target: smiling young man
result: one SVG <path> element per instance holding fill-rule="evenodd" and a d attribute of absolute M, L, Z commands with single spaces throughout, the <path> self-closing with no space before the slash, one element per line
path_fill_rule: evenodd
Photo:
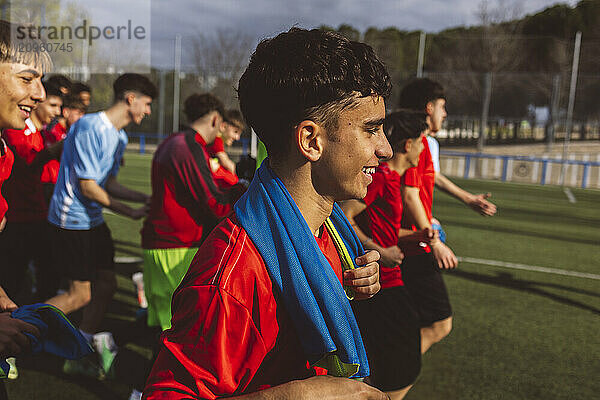
<path fill-rule="evenodd" d="M 114 247 L 109 229 L 104 221 L 102 211 L 104 207 L 133 219 L 139 219 L 146 215 L 147 205 L 134 209 L 118 200 L 124 200 L 146 204 L 150 196 L 127 188 L 118 183 L 116 178 L 127 142 L 127 136 L 123 128 L 131 123 L 138 125 L 151 112 L 150 105 L 156 94 L 156 88 L 152 82 L 142 75 L 134 74 L 123 74 L 113 83 L 114 95 L 114 104 L 105 111 L 84 116 L 73 125 L 65 141 L 58 178 L 49 208 L 48 219 L 52 226 L 55 272 L 70 282 L 67 291 L 46 301 L 67 314 L 85 306 L 80 330 L 85 337 L 94 344 L 102 362 L 100 373 L 108 373 L 117 351 L 110 335 L 95 335 L 108 305 L 116 289 L 116 281 L 114 269 Z M 77 362 L 66 362 L 65 370 L 77 369 L 81 364 Z"/>
<path fill-rule="evenodd" d="M 0 129 L 24 129 L 32 109 L 45 99 L 45 92 L 41 82 L 42 74 L 52 65 L 48 53 L 18 52 L 18 43 L 12 40 L 16 27 L 5 21 L 0 20 L 0 94 Z M 12 318 L 9 313 L 18 307 L 6 294 L 2 287 L 5 275 L 0 270 L 0 359 L 17 355 L 29 348 L 29 341 L 24 332 L 39 336 L 39 331 L 34 326 L 17 319 Z M 0 189 L 2 184 L 10 175 L 14 160 L 14 155 L 0 135 Z M 4 228 L 6 223 L 5 214 L 8 208 L 8 204 L 0 191 L 0 233 Z M 5 400 L 7 396 L 2 378 L 0 378 L 0 399 Z M 10 267 L 2 254 L 0 260 L 0 265 Z M 39 42 L 29 44 L 35 44 L 39 49 Z"/>
<path fill-rule="evenodd" d="M 32 301 L 24 286 L 27 269 L 31 261 L 36 268 L 37 287 L 43 299 L 52 294 L 46 284 L 50 280 L 44 279 L 49 269 L 49 240 L 46 220 L 48 208 L 43 189 L 43 175 L 48 162 L 59 157 L 62 144 L 57 144 L 51 147 L 45 147 L 41 129 L 59 114 L 62 101 L 59 89 L 50 85 L 44 85 L 46 98 L 35 107 L 28 118 L 24 129 L 6 129 L 3 133 L 4 139 L 13 152 L 15 160 L 11 176 L 4 184 L 3 193 L 11 206 L 6 214 L 7 226 L 0 243 L 0 253 L 4 255 L 5 267 L 0 269 L 5 283 L 4 289 L 11 297 L 24 296 L 16 301 Z M 37 243 L 31 249 L 31 243 Z"/>
<path fill-rule="evenodd" d="M 372 180 L 371 173 L 381 159 L 391 157 L 392 151 L 382 129 L 385 113 L 384 97 L 391 91 L 390 78 L 370 47 L 329 32 L 294 28 L 260 43 L 240 81 L 238 91 L 242 114 L 267 147 L 269 158 L 257 172 L 248 190 L 235 205 L 233 214 L 216 227 L 199 249 L 185 277 L 173 296 L 172 328 L 162 333 L 161 349 L 143 394 L 146 399 L 230 398 L 251 399 L 291 398 L 296 399 L 386 399 L 387 395 L 353 377 L 361 378 L 369 375 L 368 364 L 359 330 L 347 297 L 354 297 L 354 302 L 371 297 L 379 290 L 377 252 L 365 250 L 335 201 L 364 197 Z"/>

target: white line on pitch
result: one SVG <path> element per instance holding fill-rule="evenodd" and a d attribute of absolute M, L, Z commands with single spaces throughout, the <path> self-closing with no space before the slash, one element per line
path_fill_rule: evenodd
<path fill-rule="evenodd" d="M 564 189 L 563 187 L 563 191 L 567 197 L 570 203 L 576 203 L 577 201 L 570 188 L 565 187 Z"/>
<path fill-rule="evenodd" d="M 513 269 L 532 271 L 561 275 L 600 280 L 600 275 L 595 274 L 578 272 L 559 269 L 544 267 L 498 261 L 494 260 L 490 260 L 467 257 L 458 257 L 459 261 L 476 264 L 487 265 Z"/>
<path fill-rule="evenodd" d="M 123 256 L 119 257 L 115 257 L 114 260 L 115 263 L 124 263 L 122 264 L 129 263 L 139 263 L 143 262 L 143 259 L 141 257 L 129 256 Z"/>

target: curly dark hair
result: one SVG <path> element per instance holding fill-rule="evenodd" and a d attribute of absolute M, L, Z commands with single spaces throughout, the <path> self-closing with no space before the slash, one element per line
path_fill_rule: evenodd
<path fill-rule="evenodd" d="M 424 111 L 428 103 L 439 99 L 446 99 L 445 91 L 441 84 L 428 78 L 418 78 L 411 81 L 402 88 L 399 98 L 398 107 L 404 109 L 410 109 Z"/>
<path fill-rule="evenodd" d="M 209 93 L 199 94 L 191 94 L 185 101 L 184 106 L 184 112 L 190 124 L 212 111 L 217 111 L 222 117 L 224 114 L 224 105 L 217 97 Z"/>
<path fill-rule="evenodd" d="M 116 101 L 124 100 L 126 92 L 133 92 L 140 93 L 154 99 L 157 95 L 157 88 L 148 78 L 142 75 L 133 73 L 125 73 L 117 78 L 113 84 L 114 96 Z"/>
<path fill-rule="evenodd" d="M 401 109 L 387 115 L 384 124 L 384 130 L 394 152 L 402 152 L 403 146 L 407 139 L 417 139 L 422 133 L 428 129 L 427 119 L 427 115 L 425 112 L 412 110 Z"/>
<path fill-rule="evenodd" d="M 60 87 L 56 82 L 52 81 L 44 81 L 43 84 L 46 93 L 46 97 L 54 96 L 63 98 L 62 97 L 64 96 L 61 90 L 60 91 Z"/>
<path fill-rule="evenodd" d="M 286 153 L 291 142 L 291 131 L 299 122 L 308 119 L 323 125 L 327 130 L 336 130 L 339 112 L 353 105 L 358 98 L 373 95 L 387 97 L 391 91 L 391 80 L 383 64 L 377 57 L 371 47 L 363 43 L 352 41 L 338 34 L 317 29 L 311 30 L 294 28 L 271 39 L 263 40 L 257 47 L 246 70 L 239 81 L 238 94 L 241 110 L 246 120 L 264 143 L 270 156 Z"/>

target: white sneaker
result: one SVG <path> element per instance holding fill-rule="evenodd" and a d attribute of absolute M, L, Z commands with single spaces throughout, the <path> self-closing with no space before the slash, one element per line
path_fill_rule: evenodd
<path fill-rule="evenodd" d="M 6 361 L 10 367 L 9 371 L 7 375 L 7 378 L 13 380 L 17 379 L 19 375 L 18 370 L 16 364 L 16 358 L 14 357 L 10 357 L 6 359 Z"/>
<path fill-rule="evenodd" d="M 99 332 L 93 336 L 92 340 L 92 344 L 94 348 L 100 359 L 100 364 L 104 371 L 107 376 L 113 375 L 114 371 L 111 369 L 113 365 L 115 359 L 118 352 L 117 346 L 111 332 Z"/>
<path fill-rule="evenodd" d="M 142 392 L 139 391 L 135 389 L 133 389 L 130 395 L 129 400 L 141 400 L 142 398 Z"/>

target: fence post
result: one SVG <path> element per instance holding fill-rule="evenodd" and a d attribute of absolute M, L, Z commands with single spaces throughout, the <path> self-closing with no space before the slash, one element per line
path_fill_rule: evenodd
<path fill-rule="evenodd" d="M 502 176 L 501 180 L 504 182 L 507 180 L 508 162 L 508 159 L 510 159 L 506 156 L 503 156 L 502 159 L 503 159 Z"/>
<path fill-rule="evenodd" d="M 582 179 L 582 183 L 581 187 L 585 189 L 586 187 L 587 189 L 587 183 L 589 171 L 590 164 L 589 163 L 585 163 L 584 166 Z"/>
<path fill-rule="evenodd" d="M 549 161 L 543 161 L 542 164 L 542 170 L 541 174 L 540 183 L 541 185 L 545 185 L 548 162 Z"/>
<path fill-rule="evenodd" d="M 145 135 L 142 134 L 140 137 L 139 144 L 139 150 L 140 154 L 144 154 L 145 152 Z"/>
<path fill-rule="evenodd" d="M 466 155 L 465 158 L 464 178 L 464 179 L 468 179 L 469 178 L 469 174 L 471 157 L 470 155 Z"/>

